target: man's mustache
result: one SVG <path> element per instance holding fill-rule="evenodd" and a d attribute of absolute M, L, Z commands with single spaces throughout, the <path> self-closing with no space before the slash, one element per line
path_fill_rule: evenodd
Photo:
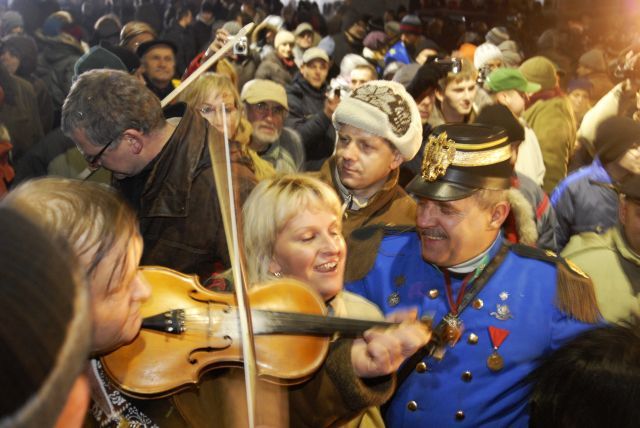
<path fill-rule="evenodd" d="M 427 228 L 423 229 L 420 229 L 419 232 L 420 236 L 429 239 L 447 239 L 448 237 L 447 233 L 442 229 L 440 228 Z"/>

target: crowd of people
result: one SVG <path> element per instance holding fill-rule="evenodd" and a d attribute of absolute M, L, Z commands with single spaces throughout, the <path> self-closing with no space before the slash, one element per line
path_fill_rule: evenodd
<path fill-rule="evenodd" d="M 349 0 L 319 8 L 317 3 L 221 0 L 59 3 L 55 0 L 15 0 L 0 15 L 0 287 L 5 309 L 0 317 L 0 338 L 5 347 L 0 382 L 0 426 L 242 427 L 250 425 L 279 427 L 556 426 L 636 426 L 640 416 L 640 163 L 640 45 L 633 34 L 604 29 L 585 14 L 562 15 L 531 1 L 424 1 L 386 10 L 361 10 Z M 255 415 L 249 415 L 244 373 L 233 364 L 203 373 L 186 388 L 150 397 L 131 391 L 114 377 L 104 356 L 140 345 L 145 303 L 163 298 L 138 267 L 159 266 L 197 277 L 204 292 L 239 293 L 241 277 L 250 289 L 285 280 L 288 287 L 308 287 L 322 304 L 325 316 L 379 325 L 356 333 L 332 331 L 326 356 L 314 373 L 293 386 L 257 375 Z M 216 353 L 212 340 L 230 340 L 231 332 L 217 329 L 213 309 L 208 309 L 208 330 L 195 352 Z M 237 219 L 239 239 L 233 239 L 231 216 Z M 255 24 L 246 37 L 243 26 Z"/>

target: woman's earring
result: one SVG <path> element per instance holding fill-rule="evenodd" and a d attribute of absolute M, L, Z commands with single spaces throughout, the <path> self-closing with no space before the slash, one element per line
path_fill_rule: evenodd
<path fill-rule="evenodd" d="M 279 270 L 278 272 L 273 272 L 272 275 L 276 278 L 282 278 L 282 274 Z"/>

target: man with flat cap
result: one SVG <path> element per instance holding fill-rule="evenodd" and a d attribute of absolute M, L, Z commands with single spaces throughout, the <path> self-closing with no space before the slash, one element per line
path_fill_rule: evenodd
<path fill-rule="evenodd" d="M 605 319 L 611 322 L 618 322 L 629 320 L 632 316 L 640 317 L 640 175 L 636 175 L 621 184 L 605 185 L 618 193 L 619 204 L 618 223 L 602 234 L 594 232 L 586 232 L 573 236 L 563 251 L 563 256 L 569 257 L 592 278 L 599 306 Z"/>
<path fill-rule="evenodd" d="M 386 422 L 388 427 L 448 426 L 527 426 L 529 389 L 522 383 L 539 358 L 580 332 L 593 327 L 600 318 L 591 281 L 572 269 L 568 261 L 532 247 L 506 243 L 500 230 L 511 208 L 507 198 L 513 172 L 510 144 L 503 129 L 484 125 L 451 124 L 437 127 L 425 148 L 421 173 L 406 188 L 418 201 L 416 221 L 417 230 L 405 233 L 389 232 L 382 241 L 374 266 L 362 280 L 348 284 L 346 289 L 364 296 L 378 305 L 386 313 L 402 307 L 417 307 L 421 316 L 432 315 L 437 325 L 433 331 L 439 338 L 430 350 L 415 355 L 399 373 L 399 386 L 386 411 Z"/>

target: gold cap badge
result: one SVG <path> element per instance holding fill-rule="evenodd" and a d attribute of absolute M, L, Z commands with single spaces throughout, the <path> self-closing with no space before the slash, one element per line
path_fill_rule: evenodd
<path fill-rule="evenodd" d="M 449 139 L 446 132 L 442 132 L 437 136 L 430 136 L 424 151 L 422 166 L 422 178 L 427 181 L 431 182 L 435 181 L 438 177 L 444 176 L 448 168 L 452 163 L 454 159 L 456 151 L 453 140 Z"/>

